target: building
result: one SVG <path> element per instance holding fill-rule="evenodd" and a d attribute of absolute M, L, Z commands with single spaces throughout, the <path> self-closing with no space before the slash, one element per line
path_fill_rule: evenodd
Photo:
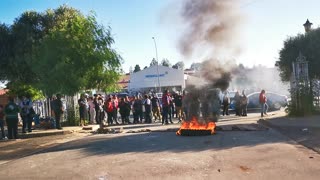
<path fill-rule="evenodd" d="M 4 106 L 8 103 L 8 95 L 6 93 L 9 91 L 6 89 L 0 89 L 0 104 Z"/>
<path fill-rule="evenodd" d="M 135 73 L 130 74 L 130 81 L 128 85 L 128 91 L 131 92 L 136 92 L 140 91 L 141 92 L 153 90 L 151 91 L 159 91 L 159 90 L 163 91 L 164 89 L 168 89 L 172 91 L 180 91 L 184 89 L 185 87 L 185 75 L 183 70 L 175 69 L 169 67 L 161 66 L 152 66 L 150 67 Z"/>

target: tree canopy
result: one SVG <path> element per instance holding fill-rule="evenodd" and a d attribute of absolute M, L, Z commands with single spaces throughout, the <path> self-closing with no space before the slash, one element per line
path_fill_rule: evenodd
<path fill-rule="evenodd" d="M 179 69 L 184 70 L 184 66 L 185 66 L 183 61 L 180 61 L 178 62 L 172 66 L 172 68 L 177 69 Z"/>
<path fill-rule="evenodd" d="M 94 13 L 86 16 L 79 11 L 73 8 L 65 6 L 61 6 L 53 10 L 49 9 L 42 13 L 30 11 L 24 13 L 14 21 L 13 25 L 10 26 L 2 24 L 0 27 L 0 39 L 1 67 L 7 67 L 0 69 L 0 80 L 9 80 L 11 84 L 30 85 L 41 90 L 47 94 L 59 93 L 72 95 L 82 90 L 97 88 L 97 89 L 106 91 L 115 84 L 121 71 L 121 63 L 122 59 L 112 47 L 114 41 L 111 35 L 111 27 L 106 28 L 97 23 Z M 5 44 L 2 42 L 11 42 Z"/>
<path fill-rule="evenodd" d="M 298 57 L 300 52 L 305 56 L 309 64 L 309 75 L 310 79 L 319 78 L 320 76 L 320 69 L 318 68 L 320 65 L 320 50 L 319 52 L 320 44 L 320 27 L 305 34 L 299 34 L 293 37 L 290 37 L 284 41 L 284 45 L 279 54 L 279 61 L 276 62 L 276 66 L 280 69 L 280 76 L 283 81 L 289 81 L 292 71 L 292 62 L 296 61 L 297 57 Z"/>
<path fill-rule="evenodd" d="M 150 67 L 153 66 L 158 65 L 158 63 L 156 59 L 154 57 L 150 63 Z"/>
<path fill-rule="evenodd" d="M 161 62 L 161 64 L 162 66 L 171 67 L 171 64 L 169 60 L 167 59 L 163 59 Z"/>
<path fill-rule="evenodd" d="M 137 63 L 134 68 L 134 71 L 132 72 L 136 72 L 141 71 L 141 69 L 139 65 Z"/>

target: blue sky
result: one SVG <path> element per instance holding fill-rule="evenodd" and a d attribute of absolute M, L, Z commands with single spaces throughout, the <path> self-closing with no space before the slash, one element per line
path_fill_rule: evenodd
<path fill-rule="evenodd" d="M 57 8 L 59 5 L 66 4 L 78 9 L 86 15 L 91 10 L 95 11 L 99 22 L 107 26 L 111 26 L 113 35 L 115 40 L 115 48 L 120 53 L 124 60 L 123 68 L 125 72 L 129 72 L 129 67 L 139 64 L 142 68 L 150 63 L 151 59 L 155 57 L 155 49 L 152 37 L 156 38 L 158 48 L 159 60 L 166 58 L 170 60 L 173 64 L 178 61 L 183 60 L 188 68 L 192 62 L 197 62 L 197 58 L 191 59 L 187 59 L 180 54 L 176 47 L 177 43 L 176 41 L 180 33 L 177 27 L 173 24 L 167 23 L 163 23 L 163 15 L 169 13 L 168 4 L 180 3 L 184 0 L 54 0 L 0 0 L 0 22 L 10 24 L 23 12 L 29 10 L 43 11 L 48 8 Z M 316 0 L 243 0 L 241 9 L 246 16 L 241 32 L 243 41 L 242 45 L 243 51 L 236 59 L 238 63 L 243 63 L 245 66 L 262 65 L 273 67 L 278 57 L 278 52 L 283 47 L 283 42 L 288 36 L 292 36 L 304 32 L 303 25 L 307 18 L 314 24 L 313 27 L 318 27 L 320 23 L 320 16 L 318 8 L 320 7 L 320 1 Z"/>

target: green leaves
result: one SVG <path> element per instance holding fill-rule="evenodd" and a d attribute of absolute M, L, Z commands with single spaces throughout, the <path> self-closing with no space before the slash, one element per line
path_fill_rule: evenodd
<path fill-rule="evenodd" d="M 8 67 L 6 71 L 0 70 L 0 79 L 18 82 L 25 85 L 31 85 L 41 90 L 48 95 L 56 93 L 71 95 L 83 90 L 98 88 L 100 90 L 104 89 L 115 84 L 121 70 L 121 58 L 111 46 L 115 42 L 111 36 L 110 28 L 105 28 L 97 23 L 94 15 L 85 16 L 78 10 L 66 6 L 62 6 L 54 10 L 48 10 L 43 13 L 39 13 L 31 11 L 23 13 L 19 18 L 17 18 L 12 26 L 0 26 L 0 37 L 11 38 L 15 38 L 11 45 L 13 50 L 7 59 L 5 65 Z M 9 53 L 9 47 L 1 48 L 1 52 Z M 8 74 L 6 77 L 2 74 Z"/>
<path fill-rule="evenodd" d="M 294 37 L 290 37 L 284 41 L 284 47 L 280 50 L 279 55 L 279 59 L 276 63 L 280 70 L 280 75 L 283 81 L 289 81 L 291 76 L 292 70 L 292 62 L 296 60 L 300 52 L 306 57 L 309 64 L 309 75 L 311 80 L 320 76 L 320 69 L 318 68 L 320 64 L 320 50 L 319 52 L 320 44 L 320 29 L 318 28 L 304 34 L 299 34 Z"/>

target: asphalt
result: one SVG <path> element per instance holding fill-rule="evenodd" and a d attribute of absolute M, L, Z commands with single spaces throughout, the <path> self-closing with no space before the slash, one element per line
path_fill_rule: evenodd
<path fill-rule="evenodd" d="M 262 119 L 258 122 L 268 127 L 272 128 L 276 130 L 300 144 L 313 150 L 319 153 L 320 153 L 320 116 L 297 117 L 290 117 L 285 116 L 281 117 L 266 119 Z"/>
<path fill-rule="evenodd" d="M 317 180 L 320 176 L 320 155 L 312 150 L 308 149 L 272 128 L 257 128 L 266 126 L 261 121 L 271 121 L 283 118 L 283 112 L 277 112 L 260 121 L 259 114 L 251 114 L 247 117 L 223 116 L 217 126 L 228 128 L 217 131 L 213 136 L 190 137 L 176 136 L 174 129 L 180 128 L 178 123 L 165 126 L 158 124 L 146 125 L 142 124 L 122 126 L 114 126 L 110 128 L 122 128 L 124 133 L 108 134 L 97 134 L 86 136 L 51 147 L 7 163 L 0 165 L 0 178 L 11 179 L 95 179 L 103 180 L 110 179 L 226 179 L 283 179 L 306 179 Z M 147 128 L 152 131 L 145 132 L 129 133 L 130 130 L 142 130 Z M 231 129 L 235 126 L 251 128 L 251 130 Z"/>

